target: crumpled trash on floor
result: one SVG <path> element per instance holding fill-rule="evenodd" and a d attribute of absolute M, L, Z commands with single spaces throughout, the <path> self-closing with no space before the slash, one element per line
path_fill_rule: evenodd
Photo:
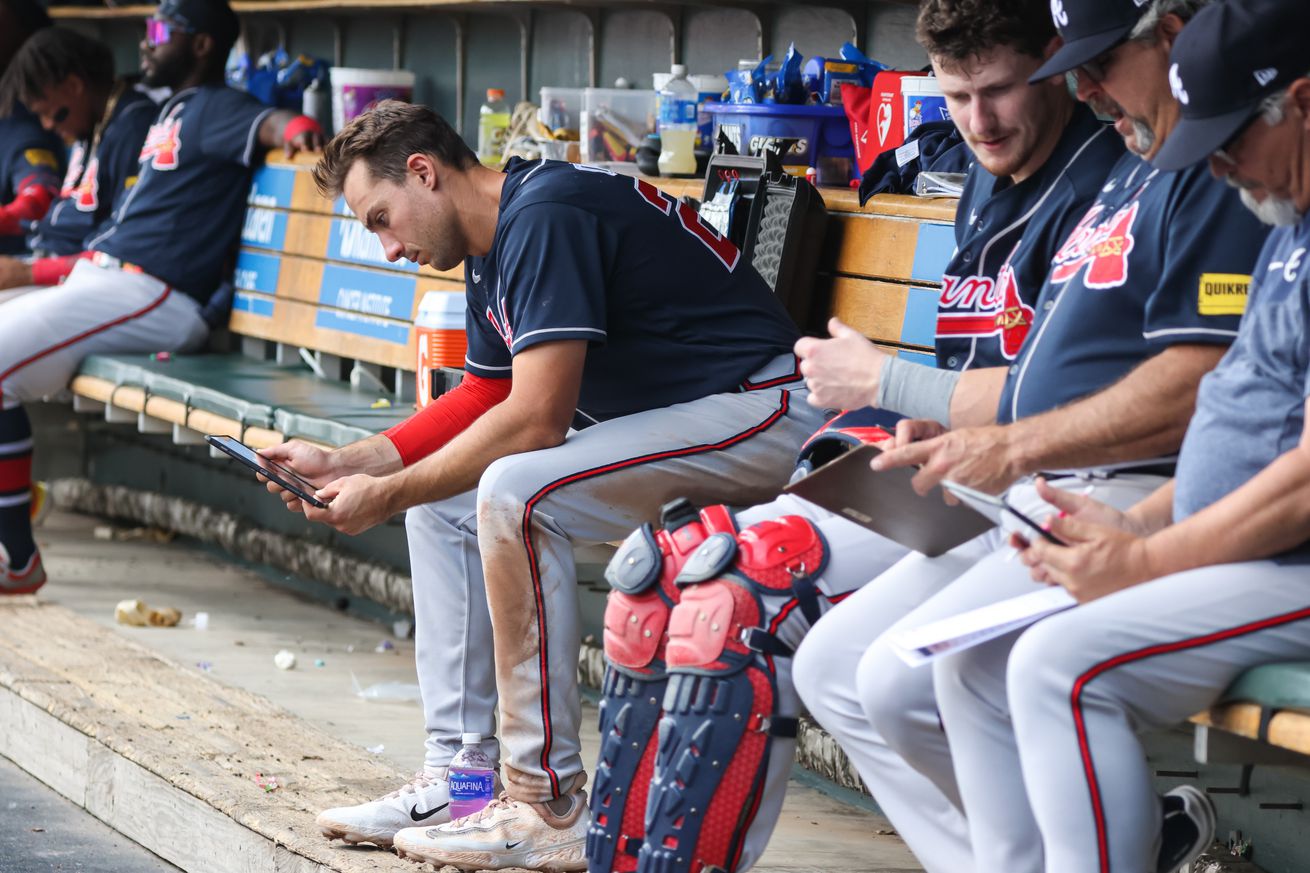
<path fill-rule="evenodd" d="M 180 623 L 182 616 L 181 611 L 171 607 L 153 609 L 139 599 L 122 600 L 115 606 L 115 620 L 120 624 L 137 627 L 174 627 Z"/>
<path fill-rule="evenodd" d="M 281 670 L 292 670 L 296 665 L 296 657 L 294 653 L 288 650 L 280 650 L 274 657 L 274 663 L 277 668 Z"/>
<path fill-rule="evenodd" d="M 384 702 L 417 703 L 421 702 L 421 694 L 419 686 L 415 683 L 390 682 L 373 684 L 366 688 L 362 688 L 355 675 L 351 671 L 351 678 L 356 696 L 371 702 Z"/>
<path fill-rule="evenodd" d="M 279 780 L 276 775 L 267 775 L 260 773 L 256 773 L 253 779 L 256 785 L 268 793 L 275 791 L 284 786 Z"/>
<path fill-rule="evenodd" d="M 93 530 L 94 539 L 102 541 L 143 541 L 163 544 L 171 542 L 177 535 L 173 532 L 153 527 L 118 528 L 112 525 L 97 525 Z"/>

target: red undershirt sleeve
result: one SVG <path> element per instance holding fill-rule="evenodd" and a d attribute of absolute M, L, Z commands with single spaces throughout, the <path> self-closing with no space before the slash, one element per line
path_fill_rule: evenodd
<path fill-rule="evenodd" d="M 482 378 L 467 372 L 460 384 L 454 389 L 438 397 L 424 409 L 383 433 L 397 449 L 405 466 L 409 466 L 436 451 L 462 432 L 488 410 L 508 397 L 511 387 L 511 379 Z"/>

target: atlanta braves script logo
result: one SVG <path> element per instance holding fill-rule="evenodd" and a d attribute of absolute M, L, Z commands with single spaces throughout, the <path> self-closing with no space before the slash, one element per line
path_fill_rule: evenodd
<path fill-rule="evenodd" d="M 944 275 L 942 292 L 939 302 L 937 333 L 938 338 L 986 337 L 999 336 L 1001 353 L 1009 360 L 1015 359 L 1033 323 L 1034 309 L 1023 302 L 1013 269 L 1008 262 L 996 278 L 985 276 L 956 277 Z"/>
<path fill-rule="evenodd" d="M 1085 268 L 1083 283 L 1087 288 L 1100 290 L 1120 287 L 1126 282 L 1129 270 L 1128 259 L 1135 246 L 1133 229 L 1139 210 L 1139 201 L 1134 201 L 1131 205 L 1120 209 L 1106 221 L 1099 221 L 1106 209 L 1101 203 L 1094 206 L 1075 229 L 1068 240 L 1053 260 L 1050 281 L 1054 284 L 1065 284 L 1073 279 Z"/>
<path fill-rule="evenodd" d="M 179 166 L 178 155 L 181 146 L 180 135 L 182 120 L 178 114 L 183 105 L 179 104 L 167 117 L 153 125 L 149 130 L 139 158 L 141 162 L 150 161 L 153 168 L 159 170 L 174 170 Z"/>

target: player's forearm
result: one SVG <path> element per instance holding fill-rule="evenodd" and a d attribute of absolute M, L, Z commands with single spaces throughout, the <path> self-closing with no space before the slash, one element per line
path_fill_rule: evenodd
<path fill-rule="evenodd" d="M 964 371 L 961 376 L 950 401 L 950 427 L 955 428 L 984 426 L 996 423 L 998 406 L 1005 382 L 1007 367 L 990 367 Z"/>
<path fill-rule="evenodd" d="M 1267 558 L 1296 547 L 1310 538 L 1310 448 L 1300 446 L 1280 457 L 1245 484 L 1222 499 L 1178 524 L 1159 531 L 1147 540 L 1147 553 L 1153 579 L 1199 567 Z"/>
<path fill-rule="evenodd" d="M 383 435 L 378 434 L 334 450 L 331 457 L 337 477 L 355 474 L 365 474 L 377 477 L 393 474 L 403 468 L 402 460 L 399 452 L 393 443 Z"/>
<path fill-rule="evenodd" d="M 265 116 L 259 127 L 258 138 L 261 145 L 267 149 L 281 148 L 288 142 L 307 130 L 322 132 L 318 124 L 308 117 L 285 109 L 277 109 Z"/>
<path fill-rule="evenodd" d="M 536 405 L 514 398 L 509 399 L 490 409 L 461 434 L 435 453 L 390 477 L 395 490 L 395 512 L 457 495 L 476 488 L 482 475 L 491 464 L 502 457 L 553 447 L 563 442 L 568 428 L 550 424 L 549 419 Z"/>
<path fill-rule="evenodd" d="M 1214 367 L 1227 348 L 1204 345 L 1179 345 L 1168 349 L 1142 363 L 1119 382 L 1091 396 L 1051 412 L 1021 420 L 1008 427 L 1011 454 L 1017 467 L 1027 473 L 1050 469 L 1089 467 L 1166 456 L 1177 452 L 1195 409 L 1196 392 L 1201 378 Z"/>
<path fill-rule="evenodd" d="M 1146 536 L 1162 530 L 1173 523 L 1173 503 L 1175 491 L 1175 480 L 1171 479 L 1146 498 L 1125 512 L 1125 515 L 1138 531 Z"/>

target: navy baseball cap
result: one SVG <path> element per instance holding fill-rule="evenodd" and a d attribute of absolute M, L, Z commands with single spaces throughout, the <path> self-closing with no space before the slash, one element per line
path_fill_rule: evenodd
<path fill-rule="evenodd" d="M 1126 40 L 1135 26 L 1141 19 L 1150 0 L 1051 0 L 1051 11 L 1054 22 L 1064 44 L 1028 81 L 1034 84 L 1052 76 L 1068 72 L 1096 58 L 1103 53 Z"/>
<path fill-rule="evenodd" d="M 235 41 L 240 32 L 240 24 L 237 16 L 226 0 L 161 0 L 155 13 L 157 17 L 177 24 L 191 32 L 208 33 L 223 45 L 230 47 Z"/>
<path fill-rule="evenodd" d="M 1181 106 L 1181 118 L 1152 162 L 1160 170 L 1176 171 L 1200 162 L 1230 142 L 1257 114 L 1262 101 L 1310 71 L 1310 3 L 1305 0 L 1226 0 L 1203 9 L 1182 31 L 1171 52 L 1170 85 Z"/>

